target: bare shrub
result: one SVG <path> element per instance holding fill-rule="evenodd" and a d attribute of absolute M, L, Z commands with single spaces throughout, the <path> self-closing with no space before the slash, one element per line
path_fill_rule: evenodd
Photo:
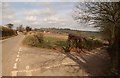
<path fill-rule="evenodd" d="M 68 36 L 68 40 L 69 46 L 67 46 L 63 49 L 65 50 L 70 48 L 68 47 L 75 48 L 78 53 L 80 53 L 82 50 L 84 53 L 83 49 L 90 50 L 103 46 L 103 43 L 98 40 L 95 39 L 95 37 L 90 38 L 86 38 L 81 36 L 78 36 L 74 34 L 69 34 Z"/>

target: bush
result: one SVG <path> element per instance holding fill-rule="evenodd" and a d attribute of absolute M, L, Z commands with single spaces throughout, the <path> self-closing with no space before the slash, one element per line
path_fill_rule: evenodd
<path fill-rule="evenodd" d="M 98 40 L 88 39 L 84 40 L 83 41 L 83 45 L 85 49 L 91 50 L 96 48 L 99 47 L 103 46 L 103 43 Z"/>
<path fill-rule="evenodd" d="M 63 47 L 64 52 L 70 52 L 71 50 L 71 46 L 67 41 L 66 43 Z"/>
<path fill-rule="evenodd" d="M 17 31 L 6 27 L 0 26 L 0 32 L 3 34 L 0 36 L 5 37 L 10 36 L 17 35 Z"/>
<path fill-rule="evenodd" d="M 41 43 L 43 42 L 43 37 L 42 33 L 31 33 L 27 34 L 23 41 L 23 44 L 31 46 L 37 46 Z"/>
<path fill-rule="evenodd" d="M 37 38 L 34 36 L 36 35 L 30 34 L 28 35 L 24 38 L 23 43 L 24 44 L 31 46 L 37 46 L 39 42 Z"/>

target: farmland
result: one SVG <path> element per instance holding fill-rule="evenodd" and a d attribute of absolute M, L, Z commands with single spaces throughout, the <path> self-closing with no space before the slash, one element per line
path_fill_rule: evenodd
<path fill-rule="evenodd" d="M 84 48 L 89 49 L 91 49 L 96 48 L 101 46 L 99 45 L 103 46 L 101 44 L 103 43 L 98 40 L 101 40 L 100 38 L 100 34 L 98 32 L 82 31 L 71 30 L 65 29 L 57 29 L 53 28 L 51 29 L 43 29 L 45 30 L 41 29 L 35 30 L 27 33 L 25 36 L 24 41 L 23 39 L 23 44 L 28 46 L 35 47 L 44 48 L 57 50 L 62 51 L 60 50 L 65 50 L 65 46 L 67 50 L 67 47 L 69 44 L 67 40 L 68 40 L 68 35 L 71 33 L 87 39 L 87 43 L 86 41 L 82 41 L 83 44 L 84 42 L 83 46 L 84 44 Z M 75 44 L 73 44 L 69 47 L 71 47 L 71 51 L 76 51 L 75 46 Z M 96 39 L 94 40 L 90 40 L 93 39 L 91 38 Z M 96 42 L 95 40 L 97 40 Z M 41 40 L 43 41 L 40 41 Z"/>

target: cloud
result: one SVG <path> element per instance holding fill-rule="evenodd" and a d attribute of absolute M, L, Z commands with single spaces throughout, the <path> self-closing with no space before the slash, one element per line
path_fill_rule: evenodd
<path fill-rule="evenodd" d="M 0 9 L 2 9 L 2 2 L 0 2 Z"/>
<path fill-rule="evenodd" d="M 39 21 L 35 21 L 31 24 L 36 25 L 40 24 L 39 23 Z"/>
<path fill-rule="evenodd" d="M 6 18 L 11 19 L 15 18 L 14 17 L 13 15 L 9 15 L 7 16 L 6 17 Z"/>
<path fill-rule="evenodd" d="M 22 23 L 21 22 L 20 20 L 14 20 L 13 23 L 18 24 Z"/>
<path fill-rule="evenodd" d="M 0 3 L 0 25 L 2 25 L 2 3 Z"/>
<path fill-rule="evenodd" d="M 51 23 L 65 23 L 66 21 L 66 19 L 64 18 L 60 18 L 60 17 L 56 15 L 57 16 L 53 16 L 45 18 L 44 17 L 44 22 Z"/>
<path fill-rule="evenodd" d="M 37 17 L 35 16 L 26 16 L 25 20 L 30 21 L 36 21 L 37 19 Z"/>
<path fill-rule="evenodd" d="M 9 15 L 14 14 L 14 10 L 8 2 L 4 3 L 2 3 L 2 10 L 3 14 Z"/>
<path fill-rule="evenodd" d="M 83 1 L 85 0 L 2 0 L 2 2 L 76 2 Z"/>
<path fill-rule="evenodd" d="M 53 27 L 60 28 L 64 28 L 79 29 L 83 29 L 84 25 L 82 24 L 80 25 L 78 24 L 73 20 L 71 12 L 73 8 L 71 7 L 73 7 L 73 3 L 59 3 L 55 2 L 51 3 L 47 2 L 49 3 L 42 2 L 44 3 L 3 3 L 3 9 L 2 7 L 3 11 L 2 10 L 3 14 L 3 24 L 12 23 L 16 24 L 15 25 L 15 26 L 19 26 L 21 24 L 25 26 L 30 26 L 34 28 L 36 27 L 37 28 L 46 28 L 44 27 L 49 28 Z"/>
<path fill-rule="evenodd" d="M 21 14 L 28 15 L 39 15 L 46 16 L 55 15 L 57 13 L 55 11 L 50 8 L 46 8 L 42 9 L 33 9 L 27 10 L 26 8 L 25 12 L 24 12 Z"/>
<path fill-rule="evenodd" d="M 2 24 L 6 24 L 11 22 L 9 21 L 13 21 L 15 16 L 15 13 L 13 7 L 12 9 L 10 4 L 6 2 L 7 3 L 2 3 Z"/>
<path fill-rule="evenodd" d="M 37 6 L 41 6 L 40 4 L 44 5 L 45 5 L 43 8 L 43 5 L 42 8 L 25 8 L 24 6 L 24 9 L 16 10 L 16 8 L 14 7 L 10 7 L 13 5 L 10 3 L 5 3 L 4 6 L 5 7 L 7 8 L 4 8 L 4 13 L 3 17 L 5 18 L 4 21 L 5 22 L 13 22 L 17 24 L 19 23 L 28 25 L 32 24 L 30 25 L 38 25 L 38 26 L 42 24 L 42 25 L 49 26 L 50 23 L 51 25 L 54 24 L 59 25 L 60 28 L 60 25 L 66 25 L 68 23 L 74 23 L 72 22 L 71 21 L 71 16 L 69 16 L 71 15 L 64 13 L 68 11 L 69 13 L 69 10 L 64 8 L 64 9 L 67 11 L 63 12 L 63 8 L 62 8 L 62 12 L 61 10 L 60 12 L 61 8 L 57 8 L 57 9 L 54 7 L 58 7 L 56 2 L 56 4 L 54 3 L 42 3 L 44 4 L 40 3 L 31 3 L 29 3 L 33 5 L 34 4 L 36 7 L 36 4 L 38 5 Z M 67 6 L 67 4 L 66 6 L 64 2 L 64 7 Z M 30 4 L 28 3 L 24 3 L 28 5 Z M 59 5 L 61 6 L 63 7 L 63 5 Z M 52 6 L 50 5 L 53 4 Z"/>

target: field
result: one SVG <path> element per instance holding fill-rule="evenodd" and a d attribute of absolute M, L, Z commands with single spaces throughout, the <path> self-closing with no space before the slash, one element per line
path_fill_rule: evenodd
<path fill-rule="evenodd" d="M 89 40 L 89 39 L 93 37 L 98 40 L 100 39 L 100 34 L 97 32 L 90 32 L 86 31 L 88 32 L 82 31 L 69 30 L 63 29 L 51 29 L 47 30 L 49 29 L 44 29 L 44 31 L 41 31 L 41 29 L 38 30 L 29 32 L 26 36 L 24 40 L 23 39 L 23 43 L 26 45 L 27 44 L 29 46 L 43 48 L 58 50 L 62 51 L 61 50 L 69 51 L 70 47 L 71 48 L 73 48 L 70 50 L 75 51 L 75 46 L 74 44 L 69 47 L 69 45 L 67 41 L 68 37 L 68 34 L 71 33 L 76 34 L 76 35 L 84 37 L 88 39 L 88 42 L 85 44 L 86 49 L 91 49 L 101 46 L 101 42 L 97 41 Z M 31 34 L 31 35 L 29 34 L 30 32 Z M 39 33 L 41 34 L 38 34 Z M 42 41 L 39 41 L 40 40 Z"/>
<path fill-rule="evenodd" d="M 44 36 L 44 40 L 43 44 L 40 44 L 39 47 L 47 48 L 51 49 L 60 50 L 62 49 L 62 46 L 64 46 L 66 41 L 67 41 L 67 35 L 56 34 L 52 33 L 45 33 Z"/>
<path fill-rule="evenodd" d="M 101 35 L 100 32 L 96 31 L 84 31 L 78 30 L 64 29 L 50 28 L 42 28 L 40 29 L 35 29 L 35 31 L 37 31 L 49 33 L 53 33 L 59 35 L 57 34 L 65 35 L 69 35 L 67 34 L 72 33 L 80 36 L 87 37 L 87 38 L 90 37 L 94 36 L 95 38 L 100 39 L 101 39 Z M 61 37 L 62 37 L 62 36 L 61 35 Z"/>

